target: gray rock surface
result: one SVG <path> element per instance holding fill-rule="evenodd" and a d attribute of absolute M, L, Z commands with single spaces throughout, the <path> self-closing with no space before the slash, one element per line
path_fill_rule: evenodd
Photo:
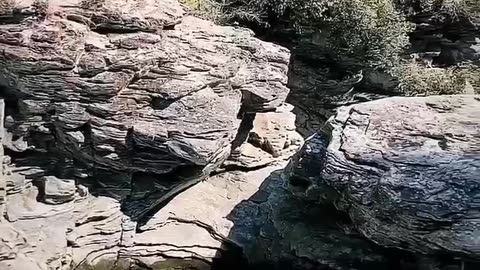
<path fill-rule="evenodd" d="M 311 135 L 318 131 L 326 120 L 335 114 L 338 107 L 379 99 L 399 94 L 394 92 L 397 83 L 390 77 L 378 71 L 363 70 L 354 62 L 347 62 L 337 63 L 329 59 L 328 52 L 322 47 L 314 43 L 315 34 L 305 35 L 298 38 L 297 44 L 293 49 L 290 68 L 288 86 L 291 90 L 287 101 L 296 107 L 294 113 L 298 116 L 296 125 L 300 133 L 306 137 Z"/>
<path fill-rule="evenodd" d="M 10 151 L 28 153 L 24 158 L 37 158 L 43 153 L 53 153 L 37 161 L 39 167 L 62 171 L 68 177 L 92 178 L 110 196 L 131 200 L 132 215 L 141 215 L 145 209 L 135 203 L 147 196 L 143 186 L 158 176 L 172 179 L 156 183 L 157 200 L 163 200 L 214 170 L 230 154 L 230 147 L 239 129 L 240 121 L 237 117 L 242 106 L 242 113 L 270 112 L 283 103 L 289 90 L 285 87 L 289 52 L 283 48 L 254 39 L 251 30 L 220 26 L 192 17 L 182 17 L 183 11 L 176 1 L 142 1 L 143 5 L 135 5 L 136 1 L 129 1 L 121 7 L 114 1 L 107 1 L 95 10 L 82 8 L 82 1 L 71 0 L 66 2 L 51 1 L 49 8 L 56 11 L 44 19 L 32 17 L 0 26 L 0 48 L 4 53 L 0 60 L 2 93 L 7 103 L 7 123 L 4 144 Z"/>
<path fill-rule="evenodd" d="M 61 204 L 73 200 L 75 196 L 76 190 L 75 180 L 69 180 L 59 179 L 53 176 L 47 176 L 40 179 L 41 182 L 39 191 L 41 192 L 40 196 L 42 197 L 40 200 L 47 204 Z"/>
<path fill-rule="evenodd" d="M 462 14 L 456 18 L 449 18 L 438 12 L 438 8 L 427 9 L 427 12 L 415 12 L 410 16 L 410 20 L 415 23 L 416 28 L 411 37 L 412 46 L 412 53 L 414 53 L 422 59 L 433 65 L 440 66 L 451 66 L 460 63 L 465 63 L 469 62 L 478 65 L 480 58 L 480 34 L 477 29 L 480 25 L 480 14 L 476 10 L 479 4 L 471 0 L 466 0 L 465 3 L 471 11 L 471 15 L 467 17 Z"/>
<path fill-rule="evenodd" d="M 348 233 L 344 232 L 350 226 L 342 214 L 328 207 L 308 206 L 302 201 L 295 198 L 285 186 L 287 182 L 282 172 L 287 162 L 279 160 L 270 166 L 246 172 L 236 171 L 227 172 L 216 175 L 180 194 L 158 212 L 144 225 L 136 236 L 134 251 L 126 256 L 137 258 L 145 265 L 153 265 L 142 245 L 149 245 L 149 252 L 154 253 L 162 252 L 175 257 L 179 256 L 200 258 L 207 261 L 217 257 L 224 258 L 230 253 L 242 251 L 250 266 L 259 265 L 259 269 L 269 269 L 268 266 L 278 269 L 341 269 L 347 267 L 353 269 L 368 269 L 373 266 L 379 269 L 386 269 L 388 261 L 381 249 L 362 238 L 355 232 Z M 240 265 L 238 259 L 225 262 L 223 269 L 248 269 L 247 265 Z M 316 220 L 320 215 L 324 220 Z"/>
<path fill-rule="evenodd" d="M 299 147 L 302 141 L 289 136 L 294 132 L 293 118 L 287 118 L 285 124 L 268 119 L 284 102 L 288 92 L 286 88 L 289 51 L 279 46 L 255 39 L 251 31 L 243 28 L 223 27 L 187 15 L 176 0 L 110 0 L 93 2 L 76 0 L 50 1 L 47 6 L 35 5 L 33 0 L 16 1 L 16 6 L 0 16 L 0 66 L 1 128 L 3 171 L 0 181 L 0 269 L 18 270 L 23 265 L 29 269 L 67 269 L 95 264 L 135 264 L 132 260 L 120 260 L 121 254 L 141 253 L 155 262 L 163 259 L 170 251 L 151 252 L 149 246 L 155 243 L 142 244 L 142 237 L 135 240 L 137 228 L 175 195 L 214 173 L 236 148 L 246 143 L 256 114 L 278 126 L 277 130 L 262 135 L 287 154 Z M 265 167 L 281 157 L 269 153 L 257 161 Z M 282 117 L 294 117 L 287 109 Z"/>
<path fill-rule="evenodd" d="M 172 263 L 172 258 L 182 259 L 174 264 L 178 267 L 190 265 L 196 269 L 210 269 L 212 262 L 239 248 L 244 247 L 245 241 L 239 240 L 232 228 L 237 225 L 243 228 L 237 233 L 249 238 L 246 247 L 254 246 L 257 231 L 250 226 L 249 219 L 243 219 L 234 213 L 229 216 L 242 201 L 251 200 L 258 203 L 268 198 L 255 193 L 262 193 L 260 186 L 271 189 L 276 186 L 265 185 L 264 181 L 269 178 L 271 173 L 284 167 L 289 157 L 299 149 L 303 141 L 291 126 L 295 120 L 294 115 L 288 111 L 289 106 L 285 106 L 275 112 L 259 113 L 253 124 L 253 131 L 261 134 L 264 140 L 272 141 L 273 146 L 278 147 L 278 155 L 273 155 L 246 141 L 239 148 L 246 149 L 254 148 L 266 154 L 254 156 L 259 165 L 253 168 L 242 165 L 247 158 L 243 156 L 233 157 L 213 176 L 183 192 L 151 216 L 146 223 L 140 221 L 139 226 L 122 209 L 122 202 L 110 197 L 89 194 L 84 186 L 78 184 L 72 195 L 71 180 L 63 180 L 52 176 L 40 177 L 38 187 L 30 183 L 2 198 L 7 200 L 7 207 L 4 215 L 6 219 L 0 222 L 2 229 L 0 235 L 3 244 L 0 249 L 0 268 L 13 270 L 22 269 L 23 265 L 34 264 L 36 268 L 30 269 L 70 269 L 75 266 L 79 269 L 91 269 L 88 267 L 117 267 L 123 270 L 133 266 L 151 269 L 162 269 Z M 256 222 L 268 222 L 267 216 L 255 216 Z M 230 170 L 231 165 L 251 171 Z M 276 177 L 277 184 L 285 183 L 282 178 Z M 261 257 L 252 259 L 263 261 L 268 257 Z M 13 165 L 9 163 L 9 170 L 14 169 Z M 248 223 L 238 223 L 239 219 Z"/>
<path fill-rule="evenodd" d="M 309 140 L 290 168 L 290 184 L 293 192 L 300 197 L 316 202 L 333 202 L 337 208 L 347 213 L 357 228 L 364 236 L 381 245 L 405 249 L 421 254 L 436 254 L 443 253 L 480 259 L 479 199 L 478 192 L 480 185 L 480 100 L 478 96 L 432 96 L 425 98 L 392 98 L 350 106 L 340 109 L 335 117 L 329 120 L 322 132 Z"/>
<path fill-rule="evenodd" d="M 412 269 L 403 265 L 412 255 L 395 249 L 393 256 L 375 243 L 428 253 L 447 250 L 456 255 L 478 258 L 477 176 L 478 100 L 474 96 L 415 99 L 389 99 L 342 109 L 330 122 L 331 141 L 314 136 L 292 163 L 287 162 L 304 141 L 296 131 L 293 107 L 285 103 L 289 52 L 282 47 L 255 39 L 252 32 L 243 28 L 223 27 L 186 15 L 176 0 L 107 0 L 103 1 L 51 0 L 48 6 L 33 5 L 33 0 L 22 0 L 0 17 L 0 159 L 0 270 L 167 269 L 177 267 L 189 269 L 246 269 L 247 263 L 291 269 Z M 332 95 L 311 99 L 331 102 L 341 86 L 343 94 L 334 106 L 349 104 L 352 87 L 360 83 L 359 73 L 325 85 Z M 429 178 L 440 169 L 455 178 Z M 419 196 L 428 195 L 432 203 L 427 208 Z M 440 269 L 471 270 L 459 265 Z M 421 270 L 434 268 L 428 263 Z M 319 121 L 310 127 L 319 129 Z M 463 180 L 451 183 L 443 179 Z M 436 233 L 424 233 L 433 227 Z"/>

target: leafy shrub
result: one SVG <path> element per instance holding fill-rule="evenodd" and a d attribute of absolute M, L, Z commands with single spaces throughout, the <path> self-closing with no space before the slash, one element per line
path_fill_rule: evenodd
<path fill-rule="evenodd" d="M 462 18 L 467 18 L 473 16 L 480 13 L 480 6 L 478 0 L 396 0 L 398 7 L 403 10 L 406 15 L 415 15 L 420 13 L 433 15 L 433 18 L 442 21 L 457 21 Z"/>
<path fill-rule="evenodd" d="M 186 6 L 196 13 L 196 15 L 203 18 L 212 20 L 218 22 L 220 22 L 224 20 L 221 10 L 222 10 L 223 5 L 218 2 L 214 0 L 179 0 L 180 3 Z"/>
<path fill-rule="evenodd" d="M 399 60 L 399 55 L 408 44 L 408 38 L 407 33 L 412 29 L 409 23 L 396 11 L 394 6 L 390 0 L 337 0 L 338 2 L 328 9 L 330 15 L 324 19 L 325 25 L 331 34 L 327 39 L 336 53 L 352 58 L 356 58 L 357 62 L 364 62 L 366 67 L 383 68 L 395 66 Z"/>
<path fill-rule="evenodd" d="M 401 13 L 396 10 L 396 6 L 392 0 L 252 0 L 246 3 L 235 0 L 215 0 L 222 3 L 222 14 L 224 19 L 228 21 L 236 20 L 243 21 L 248 21 L 267 26 L 271 26 L 272 22 L 276 23 L 281 22 L 288 23 L 287 27 L 292 27 L 299 33 L 317 32 L 323 34 L 326 48 L 332 51 L 332 55 L 336 56 L 340 59 L 347 57 L 352 58 L 357 62 L 369 67 L 382 68 L 395 65 L 399 59 L 398 55 L 408 43 L 407 34 L 412 28 Z"/>

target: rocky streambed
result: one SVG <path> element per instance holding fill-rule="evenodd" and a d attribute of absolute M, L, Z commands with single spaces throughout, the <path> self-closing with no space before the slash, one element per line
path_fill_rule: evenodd
<path fill-rule="evenodd" d="M 298 132 L 294 107 L 286 102 L 290 52 L 283 47 L 256 39 L 251 31 L 243 28 L 221 26 L 187 15 L 176 0 L 106 0 L 99 7 L 79 0 L 51 1 L 46 11 L 28 0 L 22 0 L 0 17 L 0 129 L 2 165 L 0 180 L 0 270 L 100 269 L 442 269 L 477 269 L 480 256 L 480 99 L 474 95 L 415 98 L 391 98 L 341 107 L 325 125 L 311 122 L 316 132 L 305 140 Z"/>

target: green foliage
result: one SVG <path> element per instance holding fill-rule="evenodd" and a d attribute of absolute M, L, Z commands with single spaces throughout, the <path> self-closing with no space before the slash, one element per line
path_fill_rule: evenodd
<path fill-rule="evenodd" d="M 463 0 L 463 3 L 462 10 L 464 10 L 467 15 L 471 17 L 472 16 L 480 16 L 480 4 L 479 0 Z"/>
<path fill-rule="evenodd" d="M 192 9 L 197 10 L 201 10 L 203 5 L 204 5 L 209 3 L 199 0 L 179 0 L 180 3 L 184 4 Z"/>
<path fill-rule="evenodd" d="M 395 65 L 399 59 L 399 54 L 408 43 L 407 33 L 411 30 L 411 26 L 405 19 L 403 15 L 395 9 L 395 3 L 391 0 L 253 0 L 245 4 L 236 0 L 216 0 L 223 3 L 222 13 L 225 20 L 230 21 L 234 20 L 245 21 L 271 26 L 271 21 L 279 21 L 286 22 L 299 33 L 320 33 L 324 38 L 324 45 L 326 50 L 339 59 L 350 58 L 366 67 L 383 68 Z"/>
<path fill-rule="evenodd" d="M 408 36 L 415 28 L 414 20 L 415 15 L 422 14 L 437 20 L 440 24 L 454 20 L 463 21 L 476 14 L 480 14 L 479 0 L 181 0 L 184 4 L 204 14 L 208 14 L 218 22 L 229 23 L 235 22 L 260 27 L 266 30 L 273 29 L 292 29 L 303 37 L 309 37 L 319 53 L 328 55 L 328 59 L 334 60 L 337 66 L 353 71 L 379 69 L 389 74 L 399 81 L 399 88 L 402 93 L 409 96 L 439 94 L 451 94 L 464 92 L 467 86 L 471 84 L 480 85 L 480 72 L 450 67 L 443 68 L 424 66 L 415 62 L 405 62 L 406 50 L 410 45 Z"/>
<path fill-rule="evenodd" d="M 394 66 L 398 63 L 400 54 L 409 43 L 407 33 L 412 29 L 410 24 L 398 13 L 390 0 L 337 0 L 335 4 L 329 1 L 333 5 L 327 9 L 329 16 L 323 19 L 324 28 L 328 29 L 329 35 L 327 40 L 336 53 L 350 58 L 354 58 L 358 63 L 364 63 L 366 67 L 375 68 L 385 68 Z"/>
<path fill-rule="evenodd" d="M 223 16 L 221 11 L 222 5 L 214 0 L 179 0 L 179 2 L 188 8 L 196 13 L 196 15 L 205 19 L 209 19 L 217 22 L 221 22 L 223 20 Z"/>
<path fill-rule="evenodd" d="M 426 14 L 432 14 L 435 19 L 439 20 L 455 21 L 464 18 L 466 18 L 480 14 L 480 2 L 477 0 L 396 0 L 398 7 L 403 10 L 406 15 L 413 15 L 421 13 Z"/>

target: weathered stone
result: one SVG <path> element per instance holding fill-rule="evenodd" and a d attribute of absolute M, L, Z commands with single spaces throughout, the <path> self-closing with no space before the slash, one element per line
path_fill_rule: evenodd
<path fill-rule="evenodd" d="M 413 1 L 397 1 L 406 5 L 403 11 L 410 10 L 407 18 L 415 28 L 409 34 L 409 40 L 411 44 L 401 55 L 404 59 L 393 67 L 379 68 L 370 68 L 362 61 L 346 58 L 340 59 L 338 54 L 333 53 L 327 44 L 325 34 L 316 28 L 306 30 L 292 34 L 291 26 L 285 29 L 285 25 L 274 21 L 272 27 L 275 31 L 266 33 L 266 40 L 279 40 L 288 46 L 292 52 L 288 86 L 291 90 L 287 101 L 296 107 L 295 112 L 297 116 L 297 126 L 301 134 L 307 136 L 315 133 L 329 117 L 333 116 L 338 107 L 394 96 L 407 94 L 400 90 L 399 79 L 405 84 L 410 80 L 409 75 L 402 79 L 391 74 L 399 74 L 395 70 L 403 65 L 407 64 L 406 69 L 411 68 L 407 65 L 415 63 L 415 68 L 425 73 L 439 74 L 444 73 L 453 80 L 458 79 L 458 84 L 466 83 L 462 94 L 480 94 L 480 34 L 478 30 L 480 26 L 480 18 L 478 10 L 474 11 L 474 16 L 465 16 L 464 12 L 445 14 L 442 5 L 415 5 Z M 474 0 L 466 0 L 461 4 L 473 10 L 479 4 Z M 361 69 L 363 77 L 360 81 L 351 78 L 358 74 Z M 406 93 L 410 95 L 425 95 L 421 93 Z M 462 93 L 462 87 L 458 86 L 457 92 Z M 415 69 L 407 72 L 418 73 Z M 426 93 L 431 93 L 429 89 L 424 89 Z"/>
<path fill-rule="evenodd" d="M 4 175 L 4 151 L 3 146 L 4 126 L 4 122 L 5 104 L 3 99 L 0 99 L 0 163 L 1 161 L 0 168 L 0 222 L 3 218 L 4 214 L 4 210 L 6 202 L 6 198 L 7 192 L 6 193 L 7 186 L 6 188 L 7 183 L 6 178 Z"/>
<path fill-rule="evenodd" d="M 40 179 L 41 183 L 41 194 L 42 198 L 41 199 L 44 203 L 51 204 L 61 204 L 73 200 L 75 196 L 76 191 L 75 180 L 67 180 L 59 179 L 53 176 L 48 176 Z"/>
<path fill-rule="evenodd" d="M 309 42 L 308 39 L 302 39 L 301 44 L 292 50 L 292 59 L 289 72 L 289 81 L 288 86 L 291 90 L 290 94 L 287 101 L 296 107 L 294 111 L 297 116 L 297 121 L 296 125 L 300 133 L 306 137 L 311 135 L 318 131 L 329 117 L 333 116 L 338 107 L 384 98 L 395 94 L 392 90 L 398 84 L 390 82 L 391 78 L 387 76 L 384 79 L 381 73 L 370 71 L 352 72 L 349 68 L 356 69 L 354 64 L 349 66 L 346 62 L 341 66 L 332 65 L 325 56 L 326 53 L 322 48 Z M 372 76 L 380 79 L 379 83 L 388 84 L 381 90 L 377 90 L 383 86 L 373 85 Z"/>
<path fill-rule="evenodd" d="M 52 0 L 49 7 L 56 12 L 40 20 L 20 21 L 0 25 L 0 49 L 6 53 L 0 59 L 2 95 L 6 98 L 10 122 L 3 145 L 15 152 L 31 151 L 39 155 L 30 155 L 28 159 L 44 160 L 43 168 L 60 171 L 64 174 L 61 178 L 73 178 L 72 174 L 93 178 L 110 195 L 125 200 L 132 185 L 141 186 L 146 177 L 155 179 L 158 195 L 156 201 L 166 200 L 176 192 L 203 178 L 218 167 L 229 154 L 230 146 L 239 129 L 240 121 L 237 117 L 241 109 L 248 113 L 271 111 L 283 103 L 288 93 L 286 76 L 290 53 L 281 47 L 254 39 L 252 31 L 239 28 L 217 26 L 210 22 L 183 15 L 184 11 L 176 1 L 164 0 L 147 0 L 138 5 L 132 0 L 120 5 L 114 0 L 104 1 L 96 9 L 84 8 L 85 1 L 69 0 L 60 4 Z M 136 202 L 142 195 L 136 191 L 129 206 L 132 216 L 141 215 L 148 210 Z M 13 186 L 20 189 L 26 182 L 20 179 Z M 173 179 L 169 182 L 157 180 L 164 177 Z M 176 171 L 184 171 L 182 177 L 176 177 Z M 45 157 L 44 152 L 59 154 Z M 28 6 L 28 0 L 20 5 Z"/>
<path fill-rule="evenodd" d="M 273 112 L 258 113 L 254 116 L 251 122 L 251 126 L 246 131 L 243 143 L 233 150 L 228 160 L 223 163 L 223 167 L 229 167 L 258 168 L 268 165 L 283 157 L 287 159 L 300 148 L 303 142 L 303 138 L 296 132 L 295 121 L 295 116 L 291 111 L 294 107 L 288 104 L 285 104 Z"/>
<path fill-rule="evenodd" d="M 334 202 L 337 208 L 346 212 L 363 235 L 382 246 L 397 247 L 425 254 L 448 253 L 460 256 L 480 258 L 480 238 L 478 208 L 480 202 L 476 191 L 480 186 L 480 145 L 479 136 L 480 102 L 478 96 L 434 96 L 423 98 L 392 98 L 341 108 L 335 117 L 331 118 L 320 135 L 316 135 L 308 141 L 292 167 L 291 186 L 296 195 L 318 202 Z"/>
<path fill-rule="evenodd" d="M 346 269 L 387 269 L 390 263 L 398 263 L 400 259 L 386 256 L 383 250 L 360 236 L 342 213 L 328 206 L 309 205 L 293 196 L 285 186 L 288 182 L 282 172 L 287 162 L 282 161 L 263 168 L 246 172 L 232 171 L 218 174 L 176 196 L 172 201 L 159 211 L 144 225 L 140 229 L 135 238 L 135 244 L 130 250 L 126 249 L 122 256 L 134 258 L 149 266 L 155 263 L 149 255 L 158 253 L 166 254 L 170 257 L 194 258 L 204 261 L 220 261 L 224 269 L 244 269 L 255 266 L 261 269 Z M 241 264 L 242 253 L 249 264 Z M 231 257 L 241 251 L 240 258 Z"/>
<path fill-rule="evenodd" d="M 173 252 L 168 249 L 155 253 L 141 242 L 151 240 L 135 233 L 139 226 L 174 196 L 208 177 L 230 156 L 233 146 L 249 144 L 245 138 L 237 140 L 238 134 L 249 133 L 240 123 L 254 124 L 244 115 L 279 113 L 293 120 L 291 113 L 275 112 L 284 102 L 288 93 L 287 82 L 289 51 L 279 46 L 255 39 L 252 31 L 236 27 L 224 27 L 187 15 L 176 0 L 120 1 L 116 0 L 96 1 L 74 0 L 50 1 L 45 10 L 31 0 L 16 1 L 16 9 L 8 10 L 0 18 L 0 95 L 5 101 L 5 112 L 2 116 L 1 138 L 8 155 L 0 181 L 0 225 L 11 229 L 2 230 L 0 248 L 0 268 L 16 270 L 23 264 L 36 263 L 39 269 L 66 269 L 96 265 L 121 265 L 126 259 L 128 267 L 135 262 L 126 255 L 135 253 L 144 254 L 154 265 Z M 277 131 L 271 131 L 268 136 L 283 138 L 285 154 L 291 154 L 301 143 L 287 145 L 295 129 L 289 121 Z M 24 242 L 14 237 L 15 230 L 26 236 Z M 269 157 L 269 163 L 289 158 Z M 182 240 L 170 237 L 166 241 Z"/>

